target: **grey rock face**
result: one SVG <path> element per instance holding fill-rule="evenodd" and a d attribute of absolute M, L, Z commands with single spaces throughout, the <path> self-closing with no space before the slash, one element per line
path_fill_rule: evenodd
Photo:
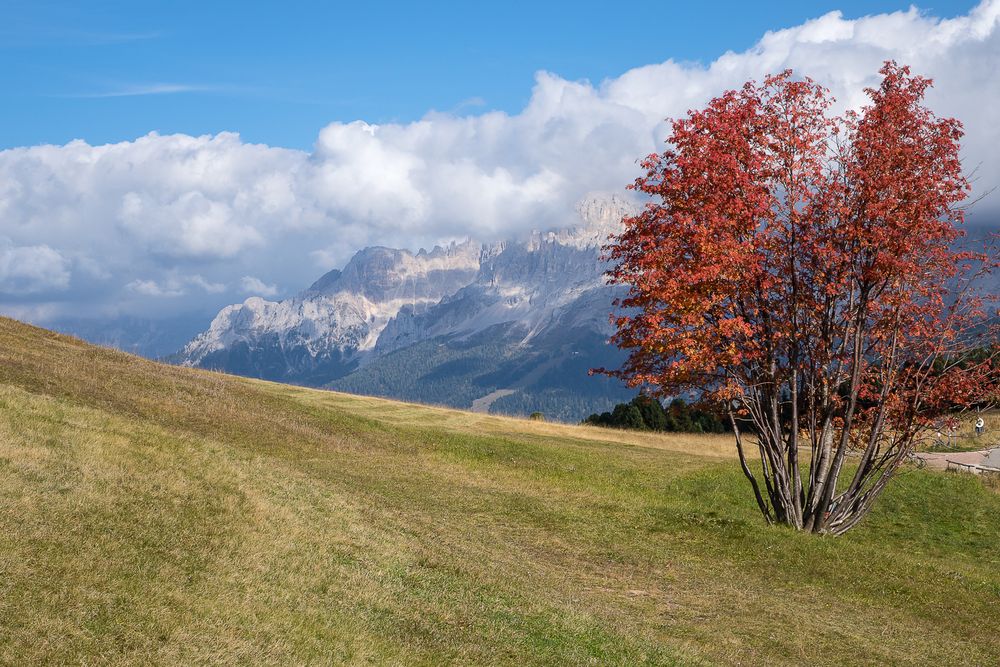
<path fill-rule="evenodd" d="M 404 250 L 369 248 L 357 253 L 342 271 L 331 271 L 295 297 L 277 303 L 253 296 L 243 303 L 226 307 L 215 317 L 208 330 L 197 336 L 180 351 L 179 360 L 184 365 L 213 368 L 279 380 L 316 383 L 326 374 L 326 381 L 350 370 L 373 348 L 384 326 L 404 306 L 420 311 L 468 283 L 478 270 L 478 245 L 466 243 L 414 254 Z"/>
<path fill-rule="evenodd" d="M 506 242 L 483 247 L 479 270 L 472 283 L 421 313 L 415 308 L 403 308 L 387 325 L 378 340 L 375 353 L 384 354 L 432 337 L 448 335 L 467 336 L 499 324 L 516 323 L 525 329 L 525 344 L 554 325 L 583 326 L 607 335 L 611 333 L 608 318 L 615 293 L 605 282 L 604 273 L 607 267 L 601 260 L 601 247 L 618 228 L 622 216 L 632 212 L 628 203 L 618 198 L 585 200 L 578 209 L 582 225 L 556 232 L 535 233 L 523 242 Z"/>
<path fill-rule="evenodd" d="M 580 203 L 576 226 L 486 245 L 469 242 L 417 253 L 377 246 L 359 251 L 342 270 L 330 271 L 297 296 L 277 303 L 255 297 L 221 310 L 207 330 L 188 343 L 179 355 L 181 363 L 260 377 L 467 407 L 487 393 L 520 410 L 533 386 L 551 392 L 567 374 L 586 374 L 586 364 L 612 365 L 619 353 L 603 343 L 612 330 L 608 321 L 616 291 L 605 283 L 601 246 L 619 229 L 621 217 L 633 211 L 626 201 L 616 197 L 595 197 Z M 601 394 L 620 395 L 618 387 Z M 560 404 L 552 396 L 546 405 Z"/>

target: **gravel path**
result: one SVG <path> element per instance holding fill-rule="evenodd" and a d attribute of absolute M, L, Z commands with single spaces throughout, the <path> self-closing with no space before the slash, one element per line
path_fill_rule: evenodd
<path fill-rule="evenodd" d="M 948 461 L 964 464 L 981 465 L 985 460 L 990 450 L 987 449 L 978 451 L 952 452 L 924 452 L 916 453 L 915 457 L 923 460 L 928 468 L 944 470 L 948 468 Z"/>

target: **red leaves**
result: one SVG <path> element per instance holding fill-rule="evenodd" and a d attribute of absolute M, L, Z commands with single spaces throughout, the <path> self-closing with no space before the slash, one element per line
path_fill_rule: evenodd
<path fill-rule="evenodd" d="M 960 122 L 938 118 L 921 103 L 931 82 L 890 61 L 882 69 L 882 85 L 868 91 L 870 105 L 838 119 L 828 114 L 832 100 L 827 90 L 788 71 L 726 93 L 674 123 L 667 150 L 641 161 L 645 173 L 630 187 L 655 198 L 641 213 L 624 221 L 624 232 L 607 248 L 611 281 L 630 287 L 613 341 L 631 353 L 623 369 L 612 373 L 634 384 L 651 384 L 666 394 L 698 389 L 728 400 L 763 382 L 781 386 L 794 376 L 812 384 L 811 391 L 841 392 L 858 365 L 862 398 L 876 402 L 889 382 L 897 401 L 916 401 L 932 380 L 914 371 L 966 344 L 973 316 L 983 317 L 985 303 L 966 290 L 956 291 L 967 266 L 987 266 L 985 255 L 954 250 L 963 217 L 959 205 L 970 191 L 959 161 Z M 949 375 L 954 400 L 972 400 L 968 382 Z"/>
<path fill-rule="evenodd" d="M 840 534 L 858 523 L 922 433 L 939 416 L 961 406 L 998 398 L 997 333 L 985 324 L 996 317 L 995 301 L 975 291 L 973 278 L 997 267 L 996 256 L 956 250 L 968 187 L 959 163 L 960 122 L 936 117 L 921 102 L 929 81 L 887 62 L 880 87 L 868 91 L 872 104 L 858 112 L 832 119 L 829 92 L 808 79 L 797 80 L 787 71 L 725 94 L 673 124 L 667 151 L 646 158 L 633 188 L 654 199 L 639 215 L 625 219 L 623 233 L 607 248 L 612 282 L 629 286 L 613 341 L 630 353 L 623 368 L 611 374 L 667 395 L 695 391 L 719 401 L 730 413 L 742 466 L 765 518 L 802 529 Z M 754 433 L 764 485 L 759 485 L 742 448 L 741 429 Z M 847 485 L 838 482 L 849 449 L 857 458 Z M 809 471 L 799 466 L 799 450 L 810 449 Z"/>

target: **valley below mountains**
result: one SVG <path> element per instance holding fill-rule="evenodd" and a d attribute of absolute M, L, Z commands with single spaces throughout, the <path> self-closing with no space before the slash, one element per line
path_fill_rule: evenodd
<path fill-rule="evenodd" d="M 176 363 L 283 382 L 503 414 L 542 413 L 548 420 L 577 421 L 591 413 L 605 410 L 634 394 L 616 380 L 588 375 L 589 368 L 618 366 L 625 356 L 606 341 L 613 330 L 608 319 L 620 289 L 606 284 L 600 249 L 632 206 L 619 197 L 591 197 L 578 204 L 576 223 L 558 231 L 536 232 L 519 239 L 483 244 L 469 241 L 417 252 L 381 247 L 361 249 L 341 270 L 332 270 L 294 297 L 278 302 L 255 297 L 220 310 L 207 330 L 197 335 L 170 359 Z"/>

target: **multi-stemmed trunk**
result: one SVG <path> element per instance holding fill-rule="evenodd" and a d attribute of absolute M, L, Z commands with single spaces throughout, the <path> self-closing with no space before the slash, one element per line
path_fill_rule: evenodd
<path fill-rule="evenodd" d="M 786 525 L 807 532 L 837 534 L 846 532 L 865 516 L 906 454 L 904 450 L 899 449 L 879 466 L 863 470 L 865 456 L 859 451 L 857 476 L 848 487 L 837 493 L 838 482 L 843 470 L 847 451 L 836 448 L 833 430 L 805 434 L 809 440 L 818 439 L 818 446 L 806 449 L 792 444 L 787 437 L 777 444 L 772 435 L 743 433 L 735 417 L 731 422 L 734 428 L 742 470 L 752 485 L 758 506 L 767 522 Z M 759 452 L 758 471 L 755 475 L 746 453 L 751 448 Z M 748 449 L 747 439 L 753 440 Z"/>
<path fill-rule="evenodd" d="M 766 383 L 748 391 L 738 405 L 730 407 L 729 416 L 736 440 L 742 470 L 750 482 L 759 508 L 767 521 L 814 533 L 842 534 L 863 519 L 894 473 L 912 451 L 920 430 L 912 427 L 914 419 L 887 432 L 885 404 L 869 408 L 866 419 L 858 419 L 858 383 L 855 372 L 847 383 L 847 395 L 836 401 L 829 393 L 818 396 L 810 389 L 802 390 L 799 373 L 793 373 L 785 387 L 774 388 L 777 383 Z M 849 484 L 840 484 L 841 478 L 848 469 L 854 469 Z M 747 452 L 757 449 L 759 460 L 751 465 Z"/>

